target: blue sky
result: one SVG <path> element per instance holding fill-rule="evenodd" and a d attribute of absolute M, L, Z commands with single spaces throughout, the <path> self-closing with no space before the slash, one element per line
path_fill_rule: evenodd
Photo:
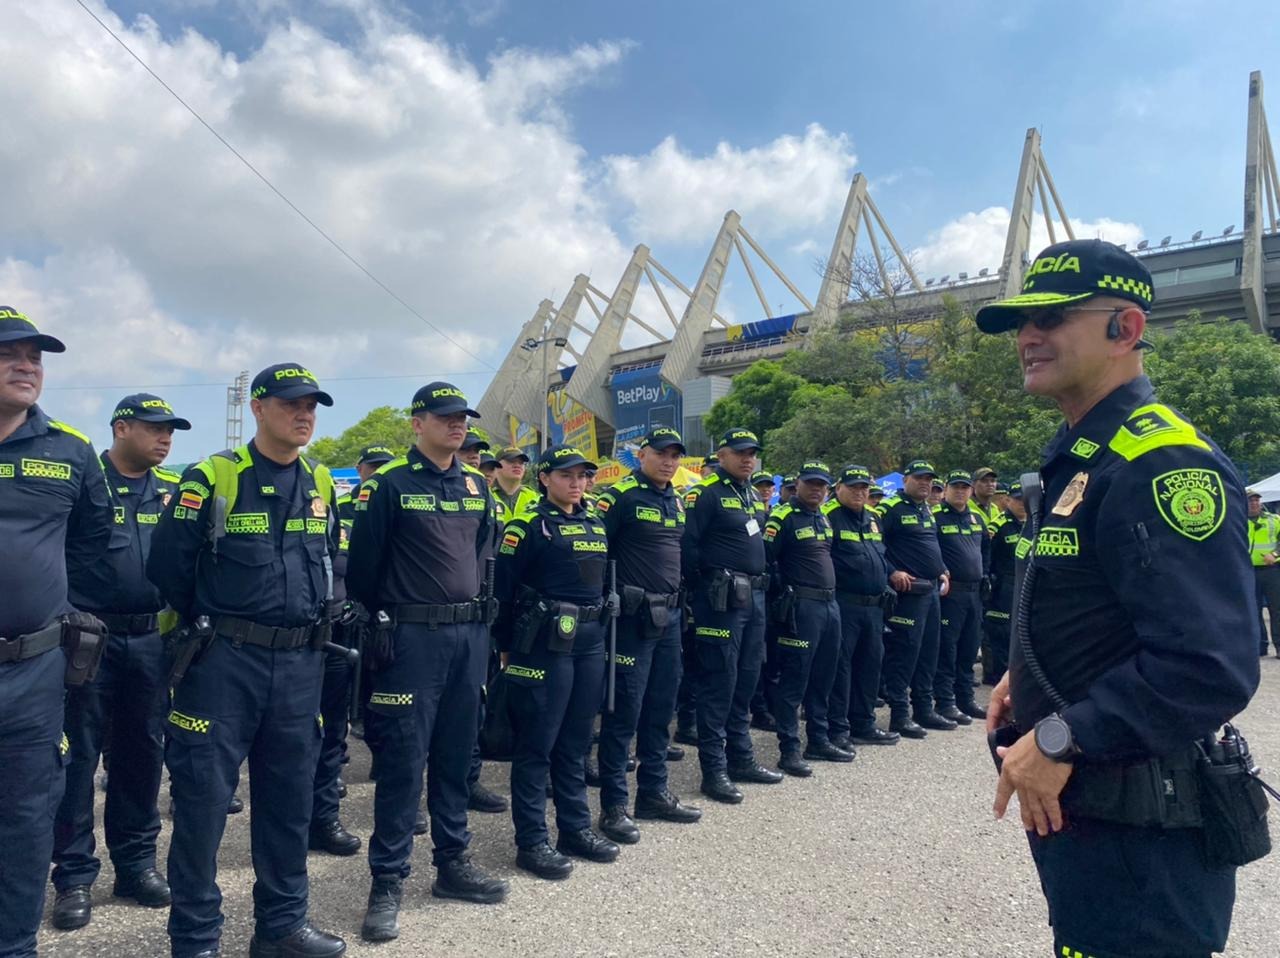
<path fill-rule="evenodd" d="M 45 407 L 106 437 L 102 419 L 125 386 L 154 386 L 198 423 L 174 454 L 189 460 L 222 445 L 223 388 L 237 369 L 298 357 L 333 385 L 339 407 L 321 417 L 320 433 L 337 432 L 373 404 L 404 404 L 418 384 L 442 374 L 478 397 L 516 332 L 543 296 L 559 297 L 580 270 L 609 292 L 631 247 L 641 241 L 690 285 L 729 205 L 811 299 L 852 172 L 865 172 L 888 223 L 928 273 L 996 266 L 1025 130 L 1036 125 L 1068 213 L 1086 229 L 1121 241 L 1218 230 L 1241 221 L 1247 79 L 1256 68 L 1280 90 L 1280 24 L 1268 4 L 1118 3 L 803 4 L 729 3 L 384 3 L 377 0 L 111 3 L 94 7 L 160 73 L 311 215 L 420 311 L 451 331 L 479 360 L 438 339 L 324 245 L 188 117 L 71 1 L 27 2 L 0 11 L 0 55 L 24 67 L 0 99 L 0 202 L 11 213 L 0 227 L 0 303 L 9 300 L 67 339 L 74 355 L 49 361 Z M 720 310 L 738 320 L 760 319 L 760 307 L 737 266 Z M 773 282 L 768 297 L 787 313 L 797 304 Z"/>

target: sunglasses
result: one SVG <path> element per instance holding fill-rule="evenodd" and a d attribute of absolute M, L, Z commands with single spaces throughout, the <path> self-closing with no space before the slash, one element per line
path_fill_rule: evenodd
<path fill-rule="evenodd" d="M 1069 313 L 1086 312 L 1101 312 L 1108 313 L 1114 317 L 1132 307 L 1094 307 L 1065 305 L 1040 309 L 1029 312 L 1021 313 L 1017 318 L 1016 329 L 1021 330 L 1026 323 L 1031 323 L 1037 330 L 1048 331 L 1057 328 L 1065 322 Z"/>

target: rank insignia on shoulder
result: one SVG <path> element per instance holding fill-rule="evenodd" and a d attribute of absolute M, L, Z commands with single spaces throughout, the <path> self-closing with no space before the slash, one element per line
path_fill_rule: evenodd
<path fill-rule="evenodd" d="M 311 500 L 310 506 L 312 515 L 317 518 L 324 518 L 327 513 L 327 507 L 325 502 L 321 498 L 317 497 Z"/>
<path fill-rule="evenodd" d="M 1073 477 L 1051 510 L 1052 514 L 1065 517 L 1072 515 L 1082 501 L 1089 477 L 1087 473 L 1080 471 Z"/>
<path fill-rule="evenodd" d="M 1220 473 L 1212 469 L 1187 468 L 1164 473 L 1153 480 L 1152 486 L 1157 508 L 1161 516 L 1175 531 L 1195 541 L 1204 541 L 1222 526 L 1226 511 L 1226 497 Z"/>
<path fill-rule="evenodd" d="M 470 475 L 465 475 L 465 483 L 468 493 L 473 496 L 479 495 L 478 489 L 474 480 Z"/>

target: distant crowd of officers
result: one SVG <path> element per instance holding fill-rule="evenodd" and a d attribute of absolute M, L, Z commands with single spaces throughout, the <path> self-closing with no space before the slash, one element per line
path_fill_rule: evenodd
<path fill-rule="evenodd" d="M 546 880 L 567 878 L 576 858 L 609 863 L 641 835 L 637 820 L 695 823 L 702 813 L 669 790 L 666 765 L 684 754 L 670 739 L 697 746 L 702 794 L 719 803 L 742 802 L 741 786 L 812 775 L 811 762 L 851 762 L 856 745 L 890 745 L 985 716 L 974 695 L 973 665 L 983 647 L 985 681 L 994 684 L 1006 667 L 1014 549 L 1023 516 L 1018 486 L 1002 487 L 991 468 L 942 474 L 923 459 L 906 465 L 902 491 L 886 498 L 866 468 L 810 462 L 784 481 L 773 509 L 774 478 L 759 471 L 761 443 L 748 429 L 729 430 L 691 488 L 672 486 L 686 447 L 676 429 L 657 427 L 641 440 L 635 472 L 594 495 L 595 464 L 570 446 L 540 452 L 534 486 L 525 480 L 530 457 L 516 447 L 491 452 L 461 391 L 438 381 L 412 397 L 413 447 L 364 449 L 356 488 L 340 496 L 328 469 L 301 454 L 329 397 L 306 368 L 289 362 L 264 369 L 251 383 L 255 438 L 175 474 L 163 468 L 175 431 L 191 427 L 163 398 L 142 393 L 123 398 L 111 413 L 112 446 L 99 457 L 86 436 L 40 410 L 43 354 L 65 349 L 15 310 L 0 307 L 0 529 L 13 558 L 0 624 L 0 740 L 6 797 L 0 824 L 0 955 L 33 955 L 51 860 L 55 928 L 88 925 L 100 865 L 94 838 L 94 777 L 101 756 L 110 754 L 104 820 L 116 896 L 170 909 L 168 929 L 175 958 L 218 955 L 223 918 L 215 865 L 227 815 L 240 809 L 239 772 L 248 760 L 255 890 L 254 956 L 339 956 L 346 943 L 307 920 L 307 851 L 352 855 L 363 845 L 338 819 L 350 704 L 356 699 L 376 778 L 368 906 L 360 935 L 371 942 L 394 939 L 415 834 L 431 831 L 434 896 L 501 902 L 509 887 L 470 861 L 468 811 L 506 811 L 507 800 L 478 783 L 486 695 L 510 738 L 510 802 L 519 867 Z M 169 771 L 173 831 L 165 876 L 156 866 L 162 765 Z M 778 732 L 777 770 L 756 760 L 751 725 Z M 592 822 L 587 781 L 600 787 L 601 817 Z M 878 700 L 889 703 L 888 728 L 875 725 Z M 548 796 L 556 808 L 554 845 L 545 817 Z"/>

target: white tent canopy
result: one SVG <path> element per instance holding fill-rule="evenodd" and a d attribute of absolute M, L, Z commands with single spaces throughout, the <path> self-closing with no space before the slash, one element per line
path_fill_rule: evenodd
<path fill-rule="evenodd" d="M 1250 484 L 1247 488 L 1260 494 L 1264 502 L 1280 501 L 1280 472 L 1257 482 Z"/>

